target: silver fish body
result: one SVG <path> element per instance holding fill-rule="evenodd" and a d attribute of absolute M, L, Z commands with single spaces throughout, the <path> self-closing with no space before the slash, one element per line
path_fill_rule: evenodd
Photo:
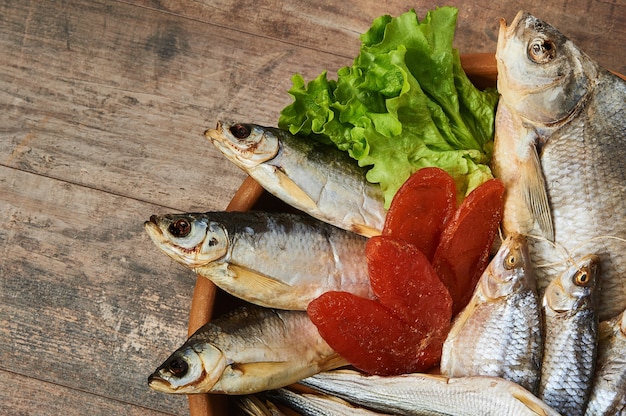
<path fill-rule="evenodd" d="M 366 376 L 358 372 L 343 370 L 335 370 L 321 373 L 303 380 L 300 383 L 316 390 L 340 397 L 352 403 L 379 411 L 395 414 L 412 415 L 455 415 L 459 416 L 492 415 L 504 416 L 509 415 L 546 415 L 557 416 L 556 412 L 529 392 L 516 384 L 500 378 L 485 376 L 450 378 L 443 376 L 423 374 L 409 374 L 397 376 Z"/>
<path fill-rule="evenodd" d="M 496 376 L 515 382 L 536 395 L 541 371 L 541 357 L 543 347 L 541 333 L 541 310 L 533 271 L 529 256 L 526 238 L 518 234 L 507 237 L 481 277 L 472 298 L 467 306 L 455 319 L 443 347 L 441 362 L 441 373 L 449 377 L 479 376 Z"/>
<path fill-rule="evenodd" d="M 594 290 L 598 276 L 599 257 L 590 255 L 579 259 L 557 278 L 552 281 L 546 290 L 543 299 L 544 329 L 545 337 L 539 397 L 556 410 L 570 416 L 583 415 L 589 398 L 595 369 L 598 338 L 598 317 L 594 310 Z"/>
<path fill-rule="evenodd" d="M 593 387 L 585 415 L 592 416 L 626 415 L 626 310 L 618 316 L 610 320 L 601 322 L 599 328 L 599 340 L 596 370 L 593 383 Z"/>
<path fill-rule="evenodd" d="M 210 212 L 153 216 L 145 224 L 145 229 L 158 247 L 176 261 L 214 282 L 218 287 L 248 302 L 272 308 L 305 310 L 310 301 L 329 290 L 342 290 L 369 298 L 373 297 L 370 286 L 365 255 L 366 238 L 351 232 L 343 230 L 303 214 L 252 212 Z"/>
<path fill-rule="evenodd" d="M 283 130 L 251 124 L 226 124 L 218 123 L 217 128 L 208 130 L 205 134 L 224 155 L 247 173 L 269 192 L 294 207 L 332 225 L 370 237 L 381 233 L 386 213 L 383 196 L 379 186 L 366 181 L 366 170 L 358 166 L 356 161 L 340 150 L 311 140 L 300 139 Z"/>
<path fill-rule="evenodd" d="M 506 189 L 503 227 L 506 233 L 512 232 L 536 236 L 530 243 L 530 253 L 536 268 L 540 295 L 552 279 L 564 270 L 563 262 L 568 256 L 577 257 L 586 253 L 594 253 L 601 257 L 603 277 L 598 300 L 598 310 L 601 319 L 608 319 L 626 309 L 626 259 L 624 255 L 626 232 L 626 148 L 626 81 L 600 67 L 554 27 L 524 12 L 520 12 L 508 28 L 502 21 L 497 48 L 498 87 L 501 97 L 497 113 L 493 163 L 494 174 L 505 182 Z"/>
<path fill-rule="evenodd" d="M 304 311 L 284 311 L 250 305 L 239 308 L 206 324 L 196 332 L 149 377 L 149 386 L 156 391 L 181 394 L 200 393 L 250 394 L 270 389 L 284 387 L 312 374 L 346 365 L 345 361 L 334 352 L 322 338 Z"/>
<path fill-rule="evenodd" d="M 301 394 L 285 389 L 270 390 L 262 395 L 277 403 L 280 403 L 296 411 L 302 416 L 369 416 L 382 415 L 384 414 L 358 407 L 336 397 L 322 394 L 311 394 L 305 393 Z"/>

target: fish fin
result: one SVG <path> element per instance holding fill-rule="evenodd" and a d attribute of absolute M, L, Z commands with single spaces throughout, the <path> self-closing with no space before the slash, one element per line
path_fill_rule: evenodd
<path fill-rule="evenodd" d="M 474 295 L 462 311 L 458 313 L 453 322 L 450 330 L 447 337 L 448 340 L 452 340 L 456 338 L 463 328 L 469 319 L 473 314 L 478 304 L 478 302 L 475 295 Z"/>
<path fill-rule="evenodd" d="M 544 406 L 543 408 L 539 402 L 538 404 L 536 397 L 529 392 L 524 389 L 519 387 L 510 392 L 513 397 L 524 405 L 530 410 L 537 415 L 542 416 L 547 416 L 552 415 L 555 413 L 548 412 Z"/>
<path fill-rule="evenodd" d="M 219 286 L 223 282 L 233 278 L 234 276 L 230 273 L 229 268 L 229 264 L 226 262 L 210 262 L 210 263 L 199 266 L 192 269 L 196 273 L 210 280 L 214 283 Z"/>
<path fill-rule="evenodd" d="M 269 307 L 274 307 L 269 299 L 274 299 L 278 295 L 282 295 L 286 293 L 293 292 L 293 287 L 288 284 L 245 267 L 235 265 L 228 263 L 211 263 L 194 269 L 195 272 L 210 280 L 223 290 L 243 299 L 256 304 Z M 296 310 L 301 308 L 299 305 L 294 307 Z M 281 308 L 288 309 L 285 305 L 281 305 Z"/>
<path fill-rule="evenodd" d="M 259 273 L 248 268 L 232 264 L 228 264 L 228 269 L 231 274 L 232 278 L 237 280 L 245 286 L 251 288 L 256 291 L 260 290 L 271 293 L 282 292 L 288 290 L 292 287 L 285 283 L 261 273 Z"/>
<path fill-rule="evenodd" d="M 366 237 L 372 237 L 376 236 L 381 235 L 381 230 L 361 224 L 353 224 L 351 227 L 351 231 Z"/>
<path fill-rule="evenodd" d="M 321 371 L 327 371 L 343 367 L 349 364 L 344 358 L 339 355 L 340 354 L 334 353 L 336 354 L 331 355 L 317 364 Z"/>
<path fill-rule="evenodd" d="M 528 162 L 523 169 L 520 169 L 521 180 L 524 185 L 524 199 L 533 217 L 537 222 L 545 237 L 550 241 L 554 242 L 554 231 L 552 218 L 545 182 L 543 176 L 539 157 L 536 146 L 532 145 L 531 148 Z"/>
<path fill-rule="evenodd" d="M 233 373 L 236 373 L 247 379 L 267 379 L 269 375 L 286 373 L 287 374 L 293 373 L 294 366 L 294 362 L 290 361 L 272 361 L 266 362 L 262 361 L 258 362 L 240 363 L 236 362 L 231 364 L 230 367 Z"/>
<path fill-rule="evenodd" d="M 291 199 L 296 200 L 299 205 L 300 209 L 306 212 L 315 212 L 319 210 L 316 202 L 299 186 L 280 169 L 276 168 L 274 172 L 278 183 L 282 189 L 284 189 Z"/>

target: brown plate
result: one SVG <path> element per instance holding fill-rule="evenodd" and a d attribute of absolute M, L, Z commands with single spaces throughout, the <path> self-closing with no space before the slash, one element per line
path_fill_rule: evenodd
<path fill-rule="evenodd" d="M 189 321 L 189 335 L 193 334 L 196 330 L 210 320 L 213 313 L 219 314 L 230 309 L 241 301 L 215 289 L 215 285 L 205 278 L 198 276 L 193 296 Z M 253 209 L 269 211 L 283 211 L 293 209 L 268 193 L 256 182 L 249 176 L 238 189 L 227 208 L 228 211 L 245 211 Z M 497 70 L 495 57 L 494 53 L 478 53 L 461 55 L 461 63 L 469 79 L 479 88 L 496 87 Z M 228 404 L 226 396 L 204 394 L 188 395 L 191 416 L 214 416 L 228 414 Z M 618 74 L 622 78 L 626 79 L 624 75 Z"/>

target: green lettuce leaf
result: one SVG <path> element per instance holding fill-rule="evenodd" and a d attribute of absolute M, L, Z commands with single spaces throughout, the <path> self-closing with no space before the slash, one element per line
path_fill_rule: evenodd
<path fill-rule="evenodd" d="M 483 182 L 493 177 L 488 166 L 493 145 L 495 110 L 499 94 L 494 90 L 479 91 L 469 80 L 462 69 L 458 51 L 452 47 L 458 10 L 452 6 L 430 10 L 421 22 L 413 9 L 395 18 L 387 15 L 377 18 L 368 31 L 361 36 L 361 48 L 351 67 L 341 68 L 337 73 L 337 80 L 328 79 L 326 71 L 307 84 L 301 75 L 294 75 L 289 93 L 295 101 L 281 111 L 278 126 L 296 134 L 334 145 L 350 154 L 361 166 L 369 167 L 367 180 L 381 185 L 387 207 L 396 191 L 411 174 L 422 167 L 435 166 L 448 171 L 455 180 L 460 196 L 466 195 Z"/>

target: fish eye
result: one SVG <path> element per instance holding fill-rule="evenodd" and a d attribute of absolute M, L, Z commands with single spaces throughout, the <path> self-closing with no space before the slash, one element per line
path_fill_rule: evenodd
<path fill-rule="evenodd" d="M 528 50 L 528 55 L 531 60 L 536 63 L 546 63 L 550 61 L 555 58 L 556 54 L 556 50 L 555 46 L 553 42 L 549 40 L 539 39 L 534 39 L 530 44 Z"/>
<path fill-rule="evenodd" d="M 191 224 L 188 220 L 184 219 L 178 219 L 170 225 L 168 229 L 171 234 L 175 237 L 179 238 L 186 237 L 190 233 L 192 228 Z"/>
<path fill-rule="evenodd" d="M 510 270 L 514 268 L 518 265 L 518 258 L 514 253 L 510 253 L 504 260 L 504 265 L 505 269 Z"/>
<path fill-rule="evenodd" d="M 586 269 L 580 269 L 576 274 L 574 278 L 574 282 L 577 286 L 581 286 L 584 287 L 588 285 L 591 279 L 590 274 L 590 272 Z"/>
<path fill-rule="evenodd" d="M 187 372 L 189 368 L 188 364 L 184 359 L 180 358 L 175 358 L 169 363 L 168 368 L 168 369 L 174 376 L 179 377 L 184 376 Z"/>
<path fill-rule="evenodd" d="M 229 130 L 237 139 L 243 139 L 247 138 L 250 134 L 251 133 L 251 129 L 247 126 L 243 124 L 236 124 L 232 126 L 231 126 Z"/>

